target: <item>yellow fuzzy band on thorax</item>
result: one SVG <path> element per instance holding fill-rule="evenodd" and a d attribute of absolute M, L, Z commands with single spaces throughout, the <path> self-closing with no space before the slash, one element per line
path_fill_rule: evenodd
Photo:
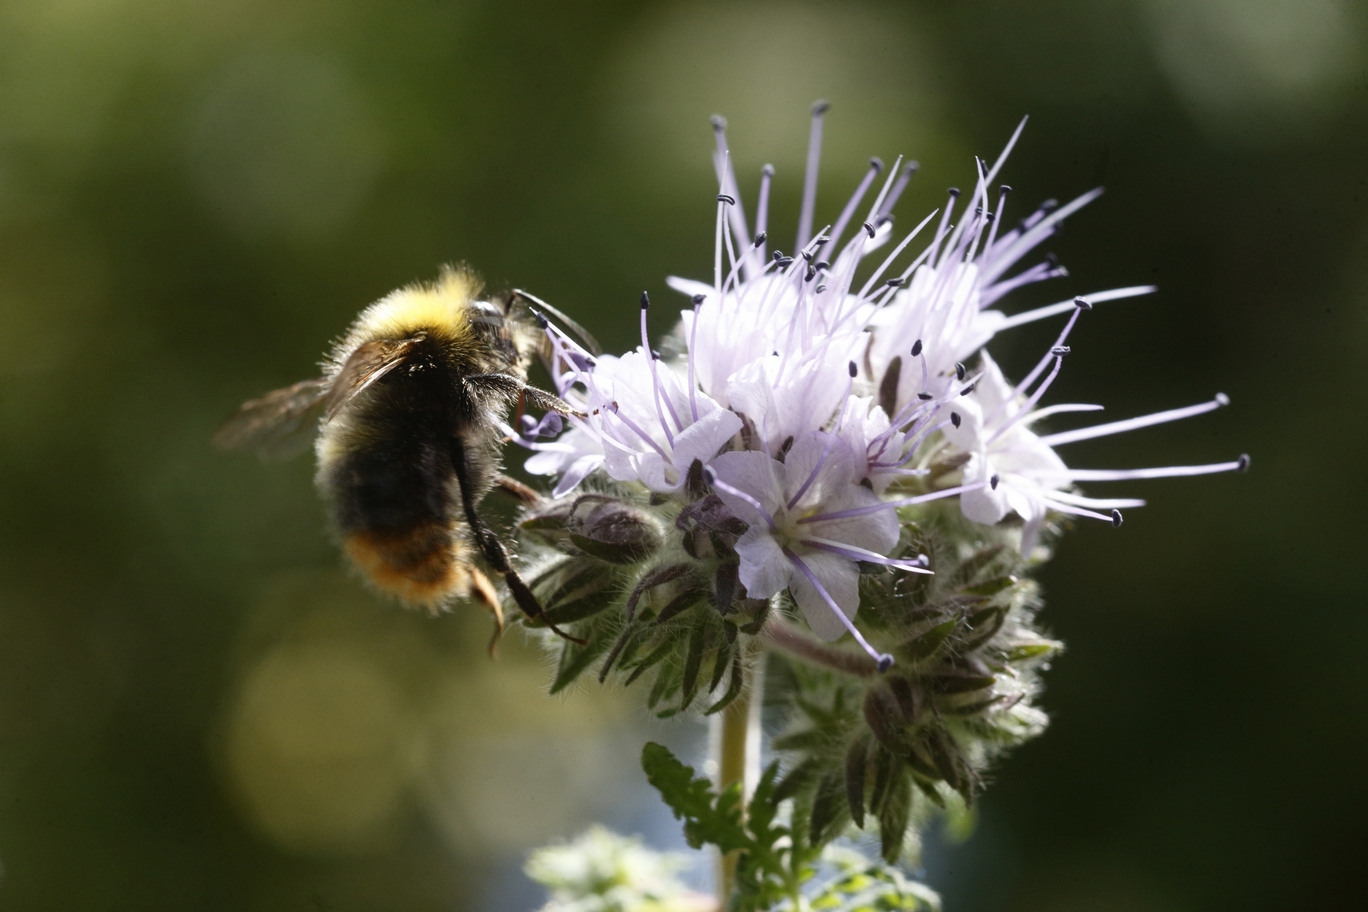
<path fill-rule="evenodd" d="M 411 285 L 395 291 L 368 307 L 358 318 L 354 333 L 367 339 L 392 339 L 403 338 L 421 330 L 438 337 L 461 339 L 469 332 L 470 305 L 481 291 L 481 281 L 466 269 L 444 267 L 436 283 Z"/>

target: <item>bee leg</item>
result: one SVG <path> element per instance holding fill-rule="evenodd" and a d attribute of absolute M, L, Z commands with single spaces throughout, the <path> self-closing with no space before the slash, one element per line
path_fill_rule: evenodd
<path fill-rule="evenodd" d="M 464 447 L 459 437 L 452 437 L 450 445 L 451 459 L 460 490 L 467 523 L 483 556 L 491 568 L 502 575 L 520 609 L 529 617 L 545 619 L 545 611 L 512 565 L 504 545 L 478 514 L 473 493 L 473 487 Z M 585 641 L 567 634 L 548 621 L 547 625 L 552 631 L 563 638 L 582 645 Z"/>
<path fill-rule="evenodd" d="M 496 646 L 503 633 L 505 626 L 501 604 L 497 594 L 488 578 L 478 568 L 471 568 L 471 581 L 475 596 L 492 614 L 495 624 L 495 629 L 488 645 L 488 651 L 490 658 L 496 658 Z"/>
<path fill-rule="evenodd" d="M 465 385 L 476 390 L 502 394 L 509 397 L 519 396 L 519 409 L 525 402 L 535 408 L 571 417 L 586 418 L 587 414 L 576 409 L 564 400 L 552 393 L 530 385 L 512 375 L 496 373 L 470 375 L 464 378 Z"/>
<path fill-rule="evenodd" d="M 530 506 L 536 505 L 542 501 L 543 495 L 532 487 L 508 475 L 500 474 L 495 477 L 495 487 L 505 493 L 515 498 L 524 504 Z"/>

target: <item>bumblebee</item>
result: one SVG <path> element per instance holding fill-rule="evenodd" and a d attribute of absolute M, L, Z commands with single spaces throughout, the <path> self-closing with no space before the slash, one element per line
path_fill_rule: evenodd
<path fill-rule="evenodd" d="M 527 302 L 535 302 L 580 334 L 597 354 L 593 340 L 568 318 L 527 294 L 513 291 L 501 304 L 481 299 L 481 282 L 467 267 L 446 268 L 435 283 L 403 287 L 365 308 L 322 363 L 322 375 L 248 401 L 215 433 L 214 442 L 225 449 L 251 448 L 267 456 L 286 455 L 314 435 L 318 484 L 343 551 L 376 587 L 405 603 L 437 611 L 457 600 L 475 599 L 490 610 L 497 624 L 491 648 L 504 627 L 499 595 L 475 561 L 476 552 L 490 570 L 502 576 L 516 604 L 530 619 L 544 616 L 540 603 L 513 566 L 507 547 L 479 515 L 481 501 L 495 486 L 530 502 L 538 493 L 501 473 L 502 421 L 514 403 L 564 415 L 579 415 L 563 400 L 526 382 L 532 356 L 552 357 Z"/>

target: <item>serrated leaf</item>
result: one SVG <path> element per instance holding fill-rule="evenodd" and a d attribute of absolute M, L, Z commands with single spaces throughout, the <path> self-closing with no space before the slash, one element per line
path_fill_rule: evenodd
<path fill-rule="evenodd" d="M 713 792 L 707 779 L 694 776 L 693 768 L 682 763 L 665 746 L 649 741 L 642 751 L 642 766 L 651 785 L 656 788 L 677 819 L 684 821 L 684 834 L 690 846 L 697 850 L 706 844 L 716 845 L 723 853 L 749 848 L 752 844 L 742 825 L 740 784 L 736 783 L 724 790 L 720 795 Z"/>

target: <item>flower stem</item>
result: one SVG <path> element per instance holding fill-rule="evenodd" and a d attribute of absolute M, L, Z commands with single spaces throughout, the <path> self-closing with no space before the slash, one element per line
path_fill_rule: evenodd
<path fill-rule="evenodd" d="M 788 623 L 776 617 L 771 617 L 762 630 L 762 636 L 768 645 L 781 650 L 807 662 L 857 677 L 872 677 L 879 670 L 873 659 L 863 652 L 855 652 L 835 647 L 812 638 Z"/>
<path fill-rule="evenodd" d="M 743 666 L 746 677 L 740 693 L 734 701 L 716 717 L 711 735 L 713 759 L 716 765 L 716 782 L 719 791 L 736 782 L 741 782 L 743 799 L 748 802 L 759 777 L 762 696 L 765 652 L 757 650 Z M 724 912 L 730 905 L 731 895 L 734 889 L 737 855 L 733 852 L 718 857 L 716 883 L 719 912 Z"/>

